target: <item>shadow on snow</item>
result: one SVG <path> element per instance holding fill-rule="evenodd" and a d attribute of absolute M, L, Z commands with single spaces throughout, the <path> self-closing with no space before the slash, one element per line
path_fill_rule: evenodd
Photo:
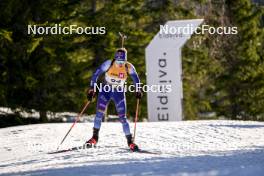
<path fill-rule="evenodd" d="M 72 167 L 60 168 L 56 168 L 25 172 L 5 174 L 3 174 L 7 176 L 30 175 L 34 176 L 47 175 L 65 176 L 70 175 L 79 175 L 83 176 L 92 175 L 169 175 L 200 176 L 198 175 L 204 176 L 208 175 L 212 176 L 216 176 L 235 175 L 245 176 L 250 175 L 259 176 L 263 175 L 264 171 L 263 162 L 264 164 L 264 146 L 254 150 L 244 151 L 236 151 L 220 155 L 210 155 L 196 156 L 178 157 L 164 158 L 158 157 L 150 159 L 134 160 L 127 160 L 123 163 L 117 164 L 112 164 L 112 161 L 109 161 L 101 163 L 96 161 L 93 163 L 86 163 L 89 164 L 95 164 L 93 165 L 86 165 L 77 167 L 73 165 Z"/>

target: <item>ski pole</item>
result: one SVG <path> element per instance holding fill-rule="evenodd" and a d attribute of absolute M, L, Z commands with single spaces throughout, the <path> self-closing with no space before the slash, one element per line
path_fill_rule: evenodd
<path fill-rule="evenodd" d="M 57 150 L 58 150 L 60 146 L 61 146 L 64 141 L 69 134 L 72 129 L 80 118 L 88 106 L 90 102 L 89 100 L 85 105 L 81 112 L 79 113 L 74 122 L 66 134 L 57 148 Z"/>
<path fill-rule="evenodd" d="M 138 120 L 138 116 L 139 106 L 139 99 L 137 99 L 136 112 L 135 117 L 134 130 L 133 142 L 135 142 L 136 132 L 136 124 Z"/>

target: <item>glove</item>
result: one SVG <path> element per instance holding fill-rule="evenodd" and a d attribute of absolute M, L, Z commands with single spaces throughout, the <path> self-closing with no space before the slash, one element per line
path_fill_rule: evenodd
<path fill-rule="evenodd" d="M 141 99 L 143 95 L 144 94 L 140 91 L 136 92 L 136 95 L 135 95 L 137 99 Z"/>
<path fill-rule="evenodd" d="M 91 100 L 95 97 L 95 93 L 93 89 L 93 88 L 91 88 L 87 90 L 87 97 L 88 101 L 93 101 Z"/>

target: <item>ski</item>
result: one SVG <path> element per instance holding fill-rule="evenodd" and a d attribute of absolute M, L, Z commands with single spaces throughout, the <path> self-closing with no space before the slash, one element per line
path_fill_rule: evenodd
<path fill-rule="evenodd" d="M 87 145 L 83 145 L 81 146 L 74 147 L 67 149 L 54 151 L 52 152 L 47 153 L 50 154 L 55 154 L 69 152 L 74 151 L 87 149 L 92 148 L 96 148 L 96 146 Z M 135 151 L 131 151 L 131 150 L 126 148 L 122 148 L 122 149 L 132 153 L 138 153 L 149 154 L 153 154 L 158 155 L 162 153 L 160 152 L 151 151 L 147 150 L 141 149 Z M 118 146 L 113 146 L 116 147 Z"/>
<path fill-rule="evenodd" d="M 87 145 L 83 145 L 81 146 L 73 147 L 68 149 L 53 151 L 55 152 L 50 152 L 47 154 L 55 154 L 67 152 L 80 150 L 92 148 L 97 148 L 95 146 Z"/>
<path fill-rule="evenodd" d="M 162 153 L 158 152 L 157 152 L 145 150 L 140 149 L 137 151 L 135 152 L 149 154 L 153 154 L 158 155 Z"/>
<path fill-rule="evenodd" d="M 130 151 L 132 150 L 128 149 L 123 148 L 123 149 L 132 153 L 137 153 L 150 154 L 158 155 L 162 153 L 161 152 L 149 151 L 150 150 L 139 149 L 135 151 Z"/>

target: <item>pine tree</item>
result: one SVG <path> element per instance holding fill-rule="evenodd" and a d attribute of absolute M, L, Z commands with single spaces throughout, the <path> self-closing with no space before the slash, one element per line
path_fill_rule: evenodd
<path fill-rule="evenodd" d="M 219 90 L 225 94 L 221 110 L 224 115 L 233 119 L 241 118 L 244 119 L 256 119 L 263 116 L 264 94 L 263 95 L 264 87 L 264 82 L 263 78 L 264 74 L 264 63 L 263 58 L 260 57 L 259 50 L 262 42 L 260 37 L 262 34 L 259 24 L 262 13 L 260 9 L 253 5 L 250 0 L 230 1 L 226 1 L 227 9 L 227 15 L 229 19 L 229 25 L 238 27 L 238 34 L 230 36 L 229 37 L 222 49 L 223 57 L 221 61 L 224 68 L 224 70 L 218 80 Z"/>

